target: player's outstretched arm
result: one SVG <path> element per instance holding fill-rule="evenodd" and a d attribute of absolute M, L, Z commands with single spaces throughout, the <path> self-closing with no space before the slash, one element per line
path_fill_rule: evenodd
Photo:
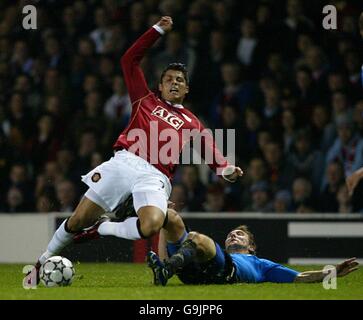
<path fill-rule="evenodd" d="M 322 282 L 327 275 L 327 272 L 323 270 L 314 270 L 312 271 L 308 271 L 299 273 L 296 277 L 294 282 L 299 283 L 307 283 Z M 346 260 L 335 267 L 336 269 L 336 273 L 337 277 L 341 277 L 345 276 L 354 271 L 358 269 L 359 264 L 356 260 L 356 258 L 351 258 L 347 260 Z"/>
<path fill-rule="evenodd" d="M 126 84 L 131 101 L 133 103 L 151 93 L 148 87 L 142 70 L 140 66 L 140 62 L 145 55 L 147 50 L 166 32 L 170 31 L 172 28 L 172 21 L 171 17 L 162 17 L 157 23 L 140 37 L 136 41 L 124 54 L 121 59 L 121 65 Z"/>
<path fill-rule="evenodd" d="M 363 167 L 357 170 L 352 174 L 348 177 L 346 179 L 346 183 L 350 197 L 353 193 L 355 188 L 358 184 L 358 183 L 363 177 Z"/>

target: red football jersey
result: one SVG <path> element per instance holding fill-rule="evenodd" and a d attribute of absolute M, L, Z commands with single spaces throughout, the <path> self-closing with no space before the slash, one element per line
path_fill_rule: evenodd
<path fill-rule="evenodd" d="M 132 104 L 132 110 L 131 119 L 128 125 L 120 135 L 114 145 L 114 150 L 125 149 L 142 157 L 171 179 L 172 178 L 179 160 L 180 155 L 184 146 L 189 143 L 192 138 L 185 133 L 191 130 L 200 132 L 204 130 L 203 126 L 195 115 L 190 111 L 180 105 L 174 105 L 161 99 L 148 88 L 142 71 L 140 67 L 140 62 L 145 54 L 147 49 L 151 47 L 160 36 L 159 32 L 151 27 L 147 32 L 142 35 L 127 51 L 121 59 L 121 64 L 125 81 Z M 212 136 L 202 139 L 202 152 L 201 156 L 204 157 L 205 152 L 213 155 L 212 160 L 207 162 L 210 167 L 215 171 L 219 168 L 225 168 L 228 163 L 216 146 Z M 167 155 L 163 155 L 167 149 Z"/>

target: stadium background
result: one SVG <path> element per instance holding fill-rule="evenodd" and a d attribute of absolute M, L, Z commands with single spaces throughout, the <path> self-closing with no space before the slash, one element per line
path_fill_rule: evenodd
<path fill-rule="evenodd" d="M 26 212 L 26 217 L 53 212 L 71 212 L 86 189 L 79 177 L 112 156 L 112 144 L 127 123 L 131 110 L 119 63 L 120 57 L 136 38 L 163 15 L 173 16 L 174 29 L 154 46 L 142 63 L 150 88 L 156 88 L 161 70 L 170 62 L 178 61 L 186 63 L 191 77 L 190 92 L 185 105 L 198 115 L 209 128 L 236 128 L 237 163 L 245 170 L 245 175 L 238 183 L 229 184 L 213 176 L 207 167 L 183 166 L 178 169 L 173 185 L 172 199 L 191 220 L 193 212 L 204 213 L 207 219 L 213 211 L 218 213 L 217 221 L 223 221 L 226 213 L 242 217 L 239 212 L 246 212 L 250 215 L 264 213 L 263 220 L 274 214 L 283 220 L 306 219 L 329 221 L 328 213 L 337 213 L 336 219 L 356 222 L 359 228 L 363 206 L 361 185 L 350 200 L 343 179 L 363 164 L 363 100 L 360 71 L 363 60 L 361 37 L 358 28 L 358 18 L 363 6 L 357 1 L 211 1 L 155 0 L 133 1 L 112 0 L 96 1 L 9 1 L 0 2 L 0 211 L 3 218 L 2 228 L 12 231 L 8 218 Z M 37 30 L 24 30 L 21 22 L 23 5 L 34 3 L 37 8 Z M 338 11 L 338 30 L 325 30 L 322 26 L 324 4 L 334 4 Z M 270 220 L 255 234 L 267 247 L 274 239 L 266 237 Z M 217 230 L 215 225 L 200 231 L 213 234 Z M 349 247 L 360 251 L 359 241 L 353 241 Z M 272 250 L 265 250 L 268 257 L 275 258 Z M 2 231 L 1 242 L 8 242 Z M 323 248 L 317 255 L 326 256 Z M 218 233 L 228 231 L 218 227 Z M 31 238 L 32 231 L 30 226 L 27 230 Z"/>

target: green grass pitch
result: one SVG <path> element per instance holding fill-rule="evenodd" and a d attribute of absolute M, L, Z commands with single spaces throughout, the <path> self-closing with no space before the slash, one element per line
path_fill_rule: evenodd
<path fill-rule="evenodd" d="M 40 286 L 34 290 L 25 290 L 22 286 L 22 265 L 16 264 L 0 264 L 0 300 L 25 299 L 55 299 L 78 300 L 84 299 L 111 300 L 115 299 L 130 300 L 150 300 L 154 299 L 163 300 L 188 300 L 193 299 L 212 300 L 235 299 L 312 299 L 363 299 L 363 270 L 361 269 L 343 278 L 337 278 L 337 289 L 325 290 L 321 284 L 273 284 L 269 283 L 259 284 L 247 284 L 195 286 L 184 285 L 176 278 L 171 279 L 166 287 L 157 287 L 152 284 L 152 271 L 144 264 L 108 263 L 75 263 L 76 275 L 73 284 L 68 287 L 47 288 Z M 317 266 L 294 267 L 300 271 L 317 269 Z"/>

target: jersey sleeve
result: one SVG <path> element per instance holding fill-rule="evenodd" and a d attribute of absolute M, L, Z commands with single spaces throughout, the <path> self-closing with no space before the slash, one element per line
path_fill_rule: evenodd
<path fill-rule="evenodd" d="M 161 32 L 154 27 L 152 27 L 139 38 L 136 41 L 125 53 L 121 59 L 121 65 L 126 85 L 132 104 L 136 101 L 142 98 L 151 92 L 148 87 L 142 70 L 140 66 L 140 63 L 146 52 L 156 41 L 161 36 Z"/>
<path fill-rule="evenodd" d="M 297 271 L 281 265 L 268 260 L 264 260 L 264 278 L 263 276 L 264 282 L 283 283 L 293 283 L 296 277 L 299 273 Z"/>

